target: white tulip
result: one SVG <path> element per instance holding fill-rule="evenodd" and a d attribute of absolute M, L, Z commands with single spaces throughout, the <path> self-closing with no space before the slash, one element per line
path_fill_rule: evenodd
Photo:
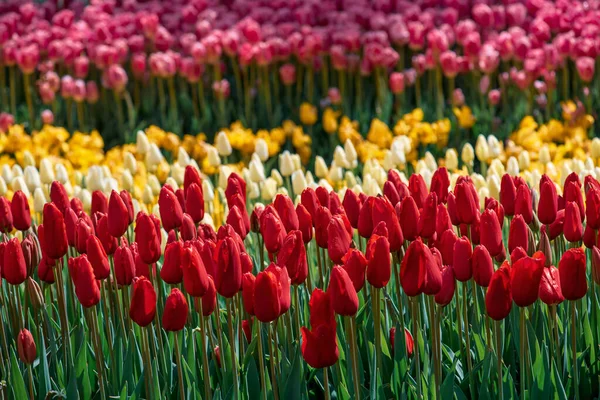
<path fill-rule="evenodd" d="M 283 179 L 281 175 L 277 169 L 273 168 L 271 171 L 271 178 L 275 180 L 277 184 L 277 186 L 282 186 L 283 184 Z"/>
<path fill-rule="evenodd" d="M 600 138 L 596 137 L 592 140 L 591 145 L 591 157 L 595 159 L 596 159 L 600 158 Z"/>
<path fill-rule="evenodd" d="M 315 174 L 317 178 L 326 178 L 328 173 L 328 168 L 324 160 L 321 156 L 316 156 L 315 161 Z"/>
<path fill-rule="evenodd" d="M 68 173 L 64 165 L 60 163 L 59 163 L 55 165 L 56 179 L 58 181 L 64 184 L 69 181 Z"/>
<path fill-rule="evenodd" d="M 222 165 L 219 167 L 218 186 L 218 187 L 223 189 L 224 190 L 227 186 L 228 179 L 230 175 L 233 171 L 232 168 L 227 165 Z"/>
<path fill-rule="evenodd" d="M 544 165 L 550 162 L 551 162 L 551 158 L 549 149 L 547 145 L 545 145 L 540 149 L 539 154 L 539 161 Z"/>
<path fill-rule="evenodd" d="M 124 155 L 124 168 L 128 170 L 134 176 L 137 171 L 137 161 L 133 155 L 133 154 L 129 152 L 125 152 Z"/>
<path fill-rule="evenodd" d="M 142 196 L 142 200 L 144 204 L 148 205 L 154 202 L 154 194 L 152 189 L 150 185 L 146 184 L 144 188 Z"/>
<path fill-rule="evenodd" d="M 45 197 L 42 189 L 40 188 L 36 188 L 34 192 L 34 200 L 33 204 L 34 212 L 38 213 L 42 213 L 43 211 L 44 206 L 46 202 L 46 198 Z"/>
<path fill-rule="evenodd" d="M 461 153 L 461 158 L 464 164 L 471 165 L 473 164 L 474 156 L 474 150 L 471 144 L 470 143 L 466 143 L 463 147 Z"/>
<path fill-rule="evenodd" d="M 274 178 L 270 177 L 264 181 L 262 188 L 261 194 L 261 198 L 266 201 L 270 201 L 274 198 L 276 193 L 277 193 L 277 186 L 278 186 L 277 182 Z"/>
<path fill-rule="evenodd" d="M 345 180 L 348 187 L 353 187 L 358 184 L 357 183 L 356 177 L 352 171 L 346 171 L 344 177 Z"/>
<path fill-rule="evenodd" d="M 146 135 L 143 131 L 139 130 L 137 133 L 136 140 L 136 152 L 141 155 L 145 155 L 150 149 L 150 143 Z"/>
<path fill-rule="evenodd" d="M 88 189 L 82 189 L 79 194 L 78 198 L 81 200 L 84 210 L 89 211 L 91 210 L 91 202 L 92 198 L 91 193 Z"/>
<path fill-rule="evenodd" d="M 184 180 L 185 176 L 185 167 L 183 167 L 178 163 L 174 163 L 171 167 L 170 173 L 172 178 L 174 179 L 177 185 L 178 186 L 183 185 Z"/>
<path fill-rule="evenodd" d="M 166 183 L 164 184 L 169 186 L 175 191 L 180 188 L 176 181 L 173 177 L 168 177 L 165 182 Z"/>
<path fill-rule="evenodd" d="M 294 171 L 294 164 L 290 154 L 289 151 L 285 151 L 279 155 L 279 162 L 280 172 L 282 176 L 286 177 L 291 176 L 291 175 Z"/>
<path fill-rule="evenodd" d="M 249 172 L 251 181 L 256 182 L 260 182 L 264 181 L 265 177 L 264 167 L 261 161 L 257 159 L 252 159 L 249 164 Z"/>
<path fill-rule="evenodd" d="M 309 186 L 315 183 L 315 181 L 313 175 L 311 171 L 307 171 L 305 177 L 306 175 L 306 181 L 308 186 Z"/>
<path fill-rule="evenodd" d="M 153 196 L 158 196 L 160 192 L 161 188 L 161 185 L 158 179 L 155 175 L 149 175 L 147 181 L 148 186 L 149 186 L 152 191 Z"/>
<path fill-rule="evenodd" d="M 431 153 L 432 152 L 427 151 L 425 154 L 424 158 L 424 162 L 425 162 L 427 166 L 430 171 L 435 171 L 438 167 L 437 163 L 434 157 Z"/>
<path fill-rule="evenodd" d="M 180 146 L 178 150 L 177 163 L 183 168 L 185 168 L 190 162 L 190 158 L 188 154 L 183 147 Z"/>
<path fill-rule="evenodd" d="M 23 167 L 26 167 L 31 166 L 35 167 L 36 163 L 34 158 L 30 151 L 29 150 L 25 150 L 23 153 Z"/>
<path fill-rule="evenodd" d="M 19 164 L 14 164 L 12 168 L 12 176 L 13 180 L 14 178 L 23 176 L 23 170 Z"/>
<path fill-rule="evenodd" d="M 8 164 L 4 164 L 2 167 L 2 179 L 4 179 L 4 182 L 12 182 L 13 178 L 13 173 Z"/>
<path fill-rule="evenodd" d="M 260 194 L 260 188 L 258 183 L 256 182 L 250 182 L 249 184 L 248 193 L 248 197 L 253 200 L 259 198 Z"/>
<path fill-rule="evenodd" d="M 50 184 L 55 180 L 55 176 L 52 164 L 50 160 L 46 158 L 45 158 L 40 161 L 40 166 L 39 170 L 41 182 L 44 184 Z"/>
<path fill-rule="evenodd" d="M 449 149 L 446 151 L 445 158 L 445 164 L 446 168 L 450 171 L 454 171 L 459 168 L 458 167 L 458 154 L 456 150 L 454 149 Z"/>
<path fill-rule="evenodd" d="M 487 161 L 490 155 L 489 145 L 484 136 L 480 134 L 477 139 L 475 147 L 475 153 L 478 159 L 483 162 Z"/>
<path fill-rule="evenodd" d="M 126 169 L 123 173 L 121 178 L 122 182 L 122 186 L 124 190 L 126 190 L 130 192 L 133 192 L 134 188 L 134 180 L 132 176 L 130 171 Z"/>
<path fill-rule="evenodd" d="M 500 181 L 499 177 L 495 175 L 492 175 L 487 177 L 487 185 L 489 192 L 490 196 L 497 200 L 499 200 L 500 190 Z"/>
<path fill-rule="evenodd" d="M 269 157 L 268 145 L 267 144 L 265 140 L 261 138 L 257 138 L 255 142 L 255 148 L 254 150 L 262 162 L 265 162 Z"/>
<path fill-rule="evenodd" d="M 344 168 L 349 168 L 349 162 L 346 156 L 346 154 L 344 150 L 341 146 L 336 146 L 336 147 L 334 151 L 333 159 L 337 165 L 338 166 Z"/>
<path fill-rule="evenodd" d="M 24 176 L 25 181 L 28 188 L 31 192 L 42 185 L 39 173 L 37 169 L 33 166 L 29 165 L 30 166 L 25 167 Z"/>
<path fill-rule="evenodd" d="M 508 174 L 514 177 L 514 176 L 518 176 L 519 172 L 519 164 L 517 160 L 514 156 L 512 156 L 508 159 L 507 164 L 507 168 L 506 170 Z"/>
<path fill-rule="evenodd" d="M 357 152 L 352 142 L 351 142 L 348 138 L 344 144 L 344 149 L 346 157 L 346 158 L 351 165 L 351 167 L 353 167 L 355 163 L 356 165 L 357 159 Z"/>
<path fill-rule="evenodd" d="M 332 187 L 327 180 L 323 179 L 321 179 L 318 183 L 318 185 L 323 187 L 329 192 L 330 192 L 334 189 Z"/>
<path fill-rule="evenodd" d="M 292 181 L 293 192 L 297 195 L 301 194 L 304 189 L 306 189 L 307 185 L 306 179 L 304 175 L 301 170 L 296 170 L 292 175 L 291 179 Z"/>
<path fill-rule="evenodd" d="M 13 192 L 20 190 L 27 196 L 25 197 L 30 197 L 30 192 L 23 176 L 17 176 L 19 177 L 14 178 L 11 184 L 11 185 Z"/>
<path fill-rule="evenodd" d="M 224 131 L 220 131 L 217 135 L 215 139 L 215 146 L 220 156 L 226 157 L 232 154 L 232 149 L 231 144 L 228 138 L 226 133 Z"/>
<path fill-rule="evenodd" d="M 160 150 L 156 144 L 152 143 L 148 152 L 146 153 L 145 160 L 146 165 L 150 168 L 156 166 L 162 162 L 164 158 Z"/>
<path fill-rule="evenodd" d="M 221 160 L 218 152 L 216 148 L 212 146 L 207 146 L 207 156 L 208 162 L 211 167 L 217 167 L 221 165 Z"/>
<path fill-rule="evenodd" d="M 523 151 L 519 154 L 518 158 L 519 166 L 520 170 L 528 170 L 530 165 L 530 159 L 529 152 L 525 151 Z"/>

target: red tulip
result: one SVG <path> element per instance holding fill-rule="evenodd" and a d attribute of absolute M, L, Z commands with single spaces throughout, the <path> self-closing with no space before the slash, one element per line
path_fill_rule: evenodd
<path fill-rule="evenodd" d="M 317 245 L 322 248 L 328 248 L 328 228 L 329 224 L 332 219 L 332 215 L 328 209 L 322 206 L 319 206 L 316 211 L 315 216 L 313 220 L 315 227 L 315 237 Z"/>
<path fill-rule="evenodd" d="M 260 217 L 260 228 L 267 251 L 272 254 L 278 253 L 285 237 L 285 229 L 275 209 L 271 204 L 265 208 Z"/>
<path fill-rule="evenodd" d="M 166 283 L 175 285 L 181 283 L 183 279 L 183 272 L 181 262 L 181 254 L 183 250 L 182 242 L 178 241 L 175 241 L 168 244 L 165 249 L 163 265 L 160 271 L 160 277 Z"/>
<path fill-rule="evenodd" d="M 315 191 L 310 187 L 303 190 L 301 194 L 301 203 L 306 209 L 310 214 L 314 222 L 314 220 L 316 211 L 320 204 Z"/>
<path fill-rule="evenodd" d="M 242 328 L 247 343 L 251 343 L 252 339 L 252 325 L 253 319 L 248 319 L 250 320 L 242 320 Z"/>
<path fill-rule="evenodd" d="M 208 276 L 201 258 L 197 250 L 193 245 L 184 247 L 181 255 L 181 259 L 183 274 L 183 278 L 184 288 L 187 293 L 193 297 L 202 297 L 207 292 L 209 284 L 208 280 Z"/>
<path fill-rule="evenodd" d="M 70 204 L 67 192 L 62 183 L 57 181 L 53 181 L 50 188 L 50 197 L 51 201 L 64 216 L 66 210 L 70 208 Z"/>
<path fill-rule="evenodd" d="M 26 195 L 20 190 L 19 190 L 14 193 L 10 206 L 13 222 L 14 227 L 19 230 L 24 231 L 28 230 L 31 225 L 31 214 L 28 200 Z"/>
<path fill-rule="evenodd" d="M 503 206 L 495 199 L 486 197 L 485 200 L 485 209 L 493 210 L 497 216 L 500 227 L 502 228 L 504 223 L 504 217 L 505 215 Z"/>
<path fill-rule="evenodd" d="M 110 274 L 110 267 L 108 258 L 106 253 L 99 239 L 95 235 L 90 235 L 87 240 L 86 246 L 87 250 L 87 255 L 90 262 L 92 266 L 95 277 L 99 280 L 104 280 L 108 278 Z"/>
<path fill-rule="evenodd" d="M 298 230 L 290 232 L 285 238 L 278 256 L 278 264 L 287 269 L 292 285 L 298 285 L 304 282 L 308 275 L 308 266 L 305 247 L 302 238 L 302 233 Z"/>
<path fill-rule="evenodd" d="M 411 333 L 405 328 L 404 327 L 405 338 L 406 352 L 408 357 L 412 357 L 414 350 L 414 340 Z M 395 337 L 396 329 L 395 327 L 390 329 L 390 341 L 392 353 L 394 353 L 395 349 Z"/>
<path fill-rule="evenodd" d="M 107 254 L 112 255 L 115 251 L 118 245 L 117 239 L 108 232 L 108 216 L 104 215 L 99 218 L 96 224 L 96 235 L 102 244 L 104 249 Z"/>
<path fill-rule="evenodd" d="M 562 209 L 557 212 L 557 217 L 555 221 L 551 224 L 547 226 L 541 227 L 547 232 L 548 236 L 551 241 L 563 233 L 564 224 L 565 218 L 565 211 L 566 210 Z"/>
<path fill-rule="evenodd" d="M 256 318 L 260 321 L 267 323 L 273 321 L 279 317 L 281 308 L 279 292 L 279 277 L 272 271 L 265 271 L 259 272 L 254 283 L 254 309 Z"/>
<path fill-rule="evenodd" d="M 242 268 L 239 248 L 232 237 L 228 237 L 217 242 L 216 252 L 214 256 L 216 263 L 216 271 L 215 282 L 218 293 L 227 298 L 231 298 L 241 290 L 242 286 Z"/>
<path fill-rule="evenodd" d="M 352 241 L 352 237 L 348 233 L 344 226 L 344 222 L 340 215 L 335 215 L 330 220 L 327 229 L 328 246 L 327 247 L 330 259 L 336 264 L 340 264 L 344 255 L 346 254 Z"/>
<path fill-rule="evenodd" d="M 587 192 L 586 197 L 586 218 L 587 226 L 594 230 L 600 229 L 600 190 L 593 188 Z"/>
<path fill-rule="evenodd" d="M 555 221 L 558 210 L 558 197 L 556 188 L 554 183 L 545 173 L 540 180 L 540 196 L 538 204 L 538 219 L 543 224 L 550 224 Z"/>
<path fill-rule="evenodd" d="M 564 301 L 564 297 L 562 293 L 560 282 L 559 272 L 557 268 L 553 266 L 544 268 L 539 289 L 539 297 L 542 302 L 548 305 L 554 305 L 559 304 Z"/>
<path fill-rule="evenodd" d="M 133 255 L 129 247 L 125 246 L 121 246 L 116 249 L 114 256 L 114 268 L 116 280 L 119 286 L 130 286 L 135 276 L 135 265 Z"/>
<path fill-rule="evenodd" d="M 137 214 L 135 230 L 135 242 L 138 243 L 138 249 L 141 259 L 147 264 L 152 264 L 158 261 L 161 255 L 160 234 L 160 230 L 157 230 L 155 223 L 151 216 L 142 212 Z"/>
<path fill-rule="evenodd" d="M 21 243 L 21 246 L 25 263 L 27 270 L 27 276 L 30 277 L 33 273 L 35 268 L 39 263 L 41 256 L 40 245 L 37 238 L 33 235 L 27 235 Z M 3 261 L 3 256 L 0 256 L 0 262 Z"/>
<path fill-rule="evenodd" d="M 358 196 L 351 189 L 347 189 L 345 193 L 344 198 L 342 203 L 345 210 L 348 218 L 353 228 L 358 228 L 358 223 L 360 212 L 362 205 Z"/>
<path fill-rule="evenodd" d="M 43 249 L 45 254 L 52 259 L 61 259 L 67 252 L 68 246 L 66 230 L 63 216 L 57 207 L 51 203 L 45 203 L 43 211 L 43 215 L 45 239 L 45 248 Z"/>
<path fill-rule="evenodd" d="M 399 209 L 397 206 L 397 215 L 401 226 L 404 239 L 413 242 L 419 234 L 419 227 L 420 213 L 414 198 L 407 196 L 401 201 Z"/>
<path fill-rule="evenodd" d="M 226 221 L 227 224 L 231 225 L 236 232 L 243 238 L 247 237 L 248 232 L 245 225 L 244 220 L 243 212 L 237 206 L 233 206 L 229 211 Z"/>
<path fill-rule="evenodd" d="M 486 247 L 492 257 L 495 257 L 502 253 L 503 247 L 501 228 L 494 210 L 487 210 L 481 215 L 480 226 L 480 243 Z"/>
<path fill-rule="evenodd" d="M 156 313 L 156 308 L 157 296 L 154 288 L 149 280 L 144 277 L 139 278 L 135 278 L 133 283 L 133 292 L 130 305 L 129 316 L 135 323 L 141 327 L 146 327 L 154 320 Z"/>
<path fill-rule="evenodd" d="M 205 240 L 201 247 L 199 251 L 201 257 L 208 275 L 214 278 L 216 275 L 216 263 L 214 255 L 216 251 L 216 243 L 209 240 Z"/>
<path fill-rule="evenodd" d="M 187 321 L 188 311 L 188 305 L 184 294 L 178 288 L 173 288 L 165 303 L 162 320 L 162 325 L 165 330 L 177 332 L 183 329 Z"/>
<path fill-rule="evenodd" d="M 424 292 L 426 284 L 428 265 L 433 265 L 435 261 L 430 251 L 419 238 L 410 243 L 401 264 L 400 273 L 400 282 L 407 296 L 416 296 Z"/>
<path fill-rule="evenodd" d="M 367 265 L 367 261 L 365 257 L 360 250 L 355 249 L 351 247 L 348 252 L 343 259 L 343 267 L 346 271 L 352 282 L 356 291 L 359 292 L 363 288 L 365 281 L 365 277 Z"/>
<path fill-rule="evenodd" d="M 583 235 L 583 228 L 578 206 L 575 202 L 567 202 L 565 209 L 565 216 L 563 229 L 563 233 L 567 241 L 572 242 L 577 242 L 581 240 Z"/>
<path fill-rule="evenodd" d="M 244 235 L 240 234 L 243 240 L 247 234 L 250 230 L 250 219 L 246 208 L 246 204 L 244 200 L 240 194 L 236 194 L 231 197 L 230 202 L 229 209 L 237 208 L 239 211 L 239 216 L 236 218 L 239 218 L 240 232 L 244 232 Z"/>
<path fill-rule="evenodd" d="M 54 268 L 56 261 L 48 258 L 43 255 L 38 267 L 38 276 L 43 283 L 51 284 L 55 283 Z"/>
<path fill-rule="evenodd" d="M 375 201 L 375 197 L 368 197 L 366 201 L 362 205 L 359 215 L 358 222 L 358 227 L 357 227 L 359 235 L 365 238 L 369 238 L 371 235 L 374 227 L 373 220 L 373 209 Z"/>
<path fill-rule="evenodd" d="M 275 196 L 273 204 L 288 234 L 291 230 L 297 230 L 299 227 L 299 223 L 298 218 L 292 201 L 287 195 L 279 194 Z"/>
<path fill-rule="evenodd" d="M 242 196 L 245 205 L 247 200 L 246 193 L 246 183 L 243 178 L 239 175 L 234 172 L 229 175 L 227 182 L 227 186 L 225 192 L 226 197 L 229 207 L 230 205 L 230 200 L 236 193 Z"/>
<path fill-rule="evenodd" d="M 427 186 L 423 178 L 420 174 L 412 174 L 409 179 L 409 183 L 408 187 L 411 195 L 415 201 L 416 205 L 420 210 L 424 205 L 425 199 L 428 194 Z"/>
<path fill-rule="evenodd" d="M 493 274 L 488 288 L 486 293 L 485 302 L 487 314 L 494 320 L 500 321 L 508 316 L 512 307 L 511 276 L 510 265 L 505 261 L 499 269 Z"/>
<path fill-rule="evenodd" d="M 84 211 L 82 202 L 79 198 L 75 197 L 72 197 L 69 203 L 70 205 L 70 207 L 75 213 L 77 216 L 80 212 Z"/>
<path fill-rule="evenodd" d="M 242 274 L 253 271 L 254 267 L 252 259 L 248 253 L 244 252 L 240 253 L 240 260 L 242 268 Z"/>
<path fill-rule="evenodd" d="M 13 219 L 10 202 L 4 197 L 0 197 L 0 231 L 3 233 L 10 233 L 13 229 Z"/>
<path fill-rule="evenodd" d="M 367 245 L 369 249 L 368 254 L 368 260 L 366 277 L 370 284 L 379 289 L 387 285 L 391 276 L 391 264 L 390 245 L 386 237 L 377 235 L 373 235 Z"/>
<path fill-rule="evenodd" d="M 384 184 L 383 189 L 383 194 L 394 207 L 400 202 L 400 197 L 394 184 L 390 181 L 386 181 Z"/>
<path fill-rule="evenodd" d="M 67 234 L 67 238 L 69 246 L 74 247 L 76 246 L 76 240 L 75 242 L 76 232 L 76 225 L 79 219 L 73 209 L 66 209 L 64 216 L 64 221 Z M 100 216 L 104 214 L 99 213 L 95 216 Z"/>
<path fill-rule="evenodd" d="M 522 215 L 516 215 L 511 222 L 509 230 L 509 236 L 508 243 L 509 251 L 511 254 L 516 247 L 522 247 L 526 252 L 528 249 L 528 228 L 526 223 Z"/>
<path fill-rule="evenodd" d="M 202 179 L 198 171 L 195 167 L 191 165 L 186 165 L 184 173 L 184 179 L 183 186 L 187 198 L 187 190 L 192 184 L 196 184 L 198 187 L 202 187 Z"/>
<path fill-rule="evenodd" d="M 29 365 L 33 364 L 36 358 L 37 352 L 36 344 L 32 335 L 30 331 L 26 329 L 22 329 L 19 333 L 17 337 L 17 352 L 20 360 L 25 364 Z"/>
<path fill-rule="evenodd" d="M 197 229 L 192 219 L 189 214 L 185 213 L 184 212 L 180 232 L 182 240 L 186 241 L 187 240 L 195 240 L 197 237 Z M 173 232 L 175 231 L 170 231 Z"/>
<path fill-rule="evenodd" d="M 79 301 L 84 308 L 89 308 L 98 304 L 100 300 L 100 288 L 93 271 L 93 269 L 86 255 L 82 255 L 74 258 L 70 258 L 68 264 L 71 277 L 75 287 L 75 293 Z"/>
<path fill-rule="evenodd" d="M 355 288 L 347 272 L 342 267 L 335 265 L 331 271 L 330 281 L 327 291 L 328 292 L 333 305 L 334 310 L 338 315 L 349 316 L 355 315 L 358 310 L 359 302 Z"/>
<path fill-rule="evenodd" d="M 314 368 L 325 368 L 334 365 L 337 361 L 339 357 L 339 352 L 336 337 L 336 327 L 334 309 L 329 295 L 319 289 L 315 289 L 310 299 L 310 318 L 311 328 L 310 330 L 305 327 L 301 327 L 302 339 L 302 345 L 301 349 L 303 357 L 308 364 Z"/>
<path fill-rule="evenodd" d="M 194 182 L 193 182 L 185 189 L 186 207 L 186 212 L 191 216 L 193 220 L 196 224 L 200 222 L 204 217 L 204 207 L 205 207 L 203 194 L 201 186 Z"/>
<path fill-rule="evenodd" d="M 565 184 L 563 192 L 564 201 L 565 205 L 571 202 L 575 202 L 579 210 L 582 223 L 585 216 L 585 212 L 582 194 L 581 191 L 581 186 L 577 177 L 577 181 L 565 181 Z"/>
<path fill-rule="evenodd" d="M 202 305 L 202 315 L 206 317 L 210 316 L 214 311 L 217 305 L 217 294 L 213 279 L 209 274 L 208 279 L 209 284 L 208 289 L 204 295 L 200 298 L 195 298 L 196 302 L 200 301 Z"/>
<path fill-rule="evenodd" d="M 454 252 L 454 246 L 458 239 L 453 229 L 448 229 L 440 235 L 438 240 L 436 243 L 436 247 L 440 252 L 442 259 L 442 264 L 447 265 L 452 265 L 453 263 L 455 253 Z"/>
<path fill-rule="evenodd" d="M 475 189 L 470 181 L 463 181 L 456 184 L 454 191 L 456 198 L 456 204 L 457 216 L 461 223 L 469 225 L 475 222 L 479 214 L 479 205 Z"/>
<path fill-rule="evenodd" d="M 398 218 L 392 205 L 390 202 L 381 197 L 379 197 L 374 199 L 372 211 L 373 226 L 375 226 L 381 221 L 385 222 L 388 233 L 388 238 L 390 245 L 390 251 L 395 252 L 399 251 L 403 244 L 404 239 Z M 353 234 L 350 231 L 350 236 Z"/>
<path fill-rule="evenodd" d="M 586 256 L 584 250 L 580 248 L 570 248 L 562 256 L 558 266 L 560 279 L 560 286 L 565 299 L 574 301 L 583 298 L 586 294 L 587 290 L 586 269 Z"/>
<path fill-rule="evenodd" d="M 85 254 L 87 251 L 87 239 L 91 236 L 93 236 L 93 228 L 87 224 L 85 220 L 80 218 L 75 225 L 75 246 L 77 250 L 80 254 Z"/>
<path fill-rule="evenodd" d="M 322 206 L 328 209 L 330 208 L 330 197 L 329 193 L 327 189 L 321 186 L 320 186 L 315 189 L 315 190 L 317 198 L 321 206 Z"/>
<path fill-rule="evenodd" d="M 290 291 L 291 284 L 289 276 L 286 268 L 281 268 L 272 262 L 265 270 L 273 273 L 278 279 L 279 284 L 278 291 L 279 300 L 280 308 L 280 315 L 282 315 L 290 309 L 291 303 L 291 289 Z"/>
<path fill-rule="evenodd" d="M 434 248 L 431 248 L 431 253 L 433 257 L 433 263 L 428 263 L 426 270 L 426 283 L 424 289 L 424 293 L 427 295 L 435 295 L 441 290 L 442 286 L 442 277 L 441 273 L 442 265 L 442 257 L 438 249 Z"/>
<path fill-rule="evenodd" d="M 256 278 L 251 272 L 248 272 L 243 275 L 242 284 L 242 298 L 245 311 L 250 315 L 255 315 L 254 310 L 254 290 Z"/>
<path fill-rule="evenodd" d="M 441 289 L 435 296 L 435 302 L 442 306 L 446 306 L 451 302 L 455 292 L 456 286 L 454 272 L 452 265 L 446 265 L 441 269 L 442 283 Z"/>
<path fill-rule="evenodd" d="M 476 283 L 480 286 L 484 287 L 488 287 L 491 278 L 494 271 L 493 266 L 493 262 L 491 257 L 487 249 L 482 245 L 477 245 L 473 251 L 472 259 L 472 263 L 473 277 Z"/>
<path fill-rule="evenodd" d="M 537 252 L 531 257 L 524 257 L 513 263 L 511 270 L 511 283 L 513 299 L 519 307 L 527 307 L 535 302 L 538 297 L 540 283 L 545 265 L 545 258 L 542 252 Z"/>
<path fill-rule="evenodd" d="M 456 241 L 454 247 L 453 261 L 452 263 L 456 279 L 462 282 L 470 280 L 473 274 L 471 263 L 472 249 L 472 245 L 467 237 L 463 236 Z"/>
<path fill-rule="evenodd" d="M 457 209 L 456 202 L 456 198 L 453 192 L 448 193 L 448 200 L 447 205 L 448 213 L 450 217 L 451 221 L 454 226 L 459 226 L 461 223 L 459 219 Z"/>
<path fill-rule="evenodd" d="M 108 221 L 107 227 L 110 234 L 114 237 L 118 238 L 124 235 L 129 225 L 129 211 L 125 203 L 122 198 L 114 189 L 111 193 L 108 205 L 108 210 L 107 215 Z"/>
<path fill-rule="evenodd" d="M 515 206 L 517 191 L 515 184 L 512 177 L 508 174 L 504 174 L 501 179 L 500 202 L 504 208 L 506 215 L 511 216 L 515 215 Z"/>
<path fill-rule="evenodd" d="M 167 231 L 180 228 L 182 223 L 183 213 L 181 206 L 175 194 L 165 186 L 163 186 L 160 192 L 158 203 L 159 207 L 160 215 L 163 227 Z"/>
<path fill-rule="evenodd" d="M 313 225 L 312 218 L 310 214 L 306 208 L 301 204 L 296 205 L 296 213 L 298 216 L 298 228 L 302 234 L 302 240 L 304 244 L 308 243 L 312 240 L 313 234 Z"/>
<path fill-rule="evenodd" d="M 128 225 L 132 223 L 134 220 L 134 209 L 133 202 L 131 196 L 131 195 L 128 191 L 124 190 L 122 190 L 119 194 L 128 211 Z M 110 205 L 109 203 L 109 207 L 110 209 Z"/>
<path fill-rule="evenodd" d="M 437 209 L 435 225 L 435 232 L 438 237 L 444 232 L 449 229 L 454 230 L 452 222 L 447 209 L 446 205 L 442 204 L 438 204 Z"/>
<path fill-rule="evenodd" d="M 28 275 L 27 268 L 21 245 L 16 237 L 3 244 L 3 256 L 2 275 L 9 284 L 17 286 L 23 283 L 26 279 Z"/>
<path fill-rule="evenodd" d="M 445 167 L 439 167 L 433 174 L 430 186 L 430 191 L 436 194 L 438 201 L 445 204 L 447 201 L 449 190 L 450 184 L 450 180 L 448 172 Z"/>

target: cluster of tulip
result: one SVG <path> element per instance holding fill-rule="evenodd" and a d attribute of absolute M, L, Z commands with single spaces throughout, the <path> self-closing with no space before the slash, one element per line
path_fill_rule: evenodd
<path fill-rule="evenodd" d="M 458 1 L 303 1 L 220 2 L 203 0 L 170 2 L 98 0 L 90 3 L 65 1 L 28 2 L 10 0 L 0 4 L 0 98 L 3 111 L 9 111 L 20 121 L 27 121 L 30 132 L 39 126 L 38 116 L 43 108 L 52 109 L 56 120 L 71 130 L 98 128 L 109 141 L 127 141 L 140 123 L 155 123 L 178 133 L 200 129 L 212 134 L 239 117 L 251 129 L 274 127 L 296 112 L 302 102 L 332 104 L 366 126 L 375 114 L 388 123 L 404 109 L 423 107 L 429 119 L 443 119 L 446 104 L 460 107 L 467 98 L 469 104 L 479 104 L 476 116 L 485 129 L 498 116 L 513 122 L 534 111 L 552 116 L 557 113 L 558 99 L 582 98 L 591 113 L 596 91 L 595 65 L 598 54 L 598 1 L 559 0 L 470 4 Z M 561 77 L 561 89 L 557 90 L 557 75 Z"/>
<path fill-rule="evenodd" d="M 600 188 L 593 164 L 589 170 L 570 164 L 579 174 L 563 168 L 560 186 L 548 175 L 527 171 L 521 176 L 511 160 L 506 175 L 500 162 L 490 165 L 486 180 L 478 174 L 451 173 L 444 167 L 430 169 L 427 160 L 409 178 L 393 168 L 386 171 L 373 160 L 363 168 L 371 196 L 354 187 L 336 193 L 323 177 L 318 185 L 298 184 L 298 174 L 279 192 L 296 193 L 296 204 L 287 194 L 273 194 L 266 206 L 251 195 L 255 182 L 221 166 L 216 196 L 208 179 L 191 163 L 184 167 L 180 185 L 172 177 L 160 188 L 152 213 L 146 213 L 128 191 L 93 189 L 89 203 L 68 195 L 72 185 L 53 181 L 37 186 L 32 200 L 26 185 L 0 198 L 0 277 L 0 364 L 1 394 L 16 398 L 42 398 L 61 392 L 70 397 L 210 398 L 223 396 L 236 398 L 357 398 L 486 396 L 530 398 L 558 393 L 571 398 L 598 396 L 599 292 L 593 282 L 600 285 L 600 251 L 597 246 L 600 223 Z M 294 156 L 283 154 L 280 168 L 294 170 Z M 351 150 L 339 152 L 337 162 Z M 93 175 L 88 185 L 99 185 Z"/>

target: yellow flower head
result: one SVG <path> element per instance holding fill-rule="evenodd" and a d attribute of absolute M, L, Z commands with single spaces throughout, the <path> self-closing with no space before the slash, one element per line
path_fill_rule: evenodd
<path fill-rule="evenodd" d="M 459 126 L 465 129 L 470 129 L 474 124 L 476 120 L 472 113 L 470 108 L 464 104 L 463 106 L 459 108 L 457 107 L 453 108 L 453 112 L 458 120 Z"/>
<path fill-rule="evenodd" d="M 341 113 L 334 111 L 332 108 L 328 107 L 324 110 L 322 121 L 323 119 L 323 128 L 328 134 L 332 134 L 336 132 L 338 128 L 338 124 L 337 119 Z"/>
<path fill-rule="evenodd" d="M 367 140 L 375 144 L 382 149 L 388 149 L 391 145 L 393 137 L 392 133 L 388 126 L 382 121 L 376 118 L 372 120 L 370 128 L 367 136 Z"/>
<path fill-rule="evenodd" d="M 300 120 L 302 124 L 312 126 L 317 122 L 318 116 L 317 108 L 309 103 L 305 102 L 300 105 Z"/>

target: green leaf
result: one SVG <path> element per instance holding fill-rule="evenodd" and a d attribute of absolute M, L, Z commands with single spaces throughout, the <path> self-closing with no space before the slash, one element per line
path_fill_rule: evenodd
<path fill-rule="evenodd" d="M 285 382 L 283 394 L 282 398 L 289 399 L 301 399 L 301 386 L 306 384 L 303 378 L 303 362 L 301 354 L 299 347 L 296 347 L 292 361 L 292 365 L 288 376 Z"/>
<path fill-rule="evenodd" d="M 453 369 L 445 378 L 441 386 L 440 391 L 440 395 L 442 399 L 450 399 L 454 398 L 454 382 L 455 378 L 454 367 Z"/>
<path fill-rule="evenodd" d="M 11 357 L 11 373 L 10 380 L 13 391 L 14 397 L 16 399 L 26 399 L 30 397 L 26 388 L 22 373 L 19 369 L 19 363 L 13 350 Z"/>
<path fill-rule="evenodd" d="M 45 343 L 45 340 L 39 340 L 40 346 L 39 368 L 41 368 L 41 375 L 42 379 L 39 379 L 38 384 L 38 395 L 45 397 L 47 393 L 51 390 L 51 385 L 47 355 L 47 351 Z M 41 328 L 39 332 L 43 334 Z"/>

